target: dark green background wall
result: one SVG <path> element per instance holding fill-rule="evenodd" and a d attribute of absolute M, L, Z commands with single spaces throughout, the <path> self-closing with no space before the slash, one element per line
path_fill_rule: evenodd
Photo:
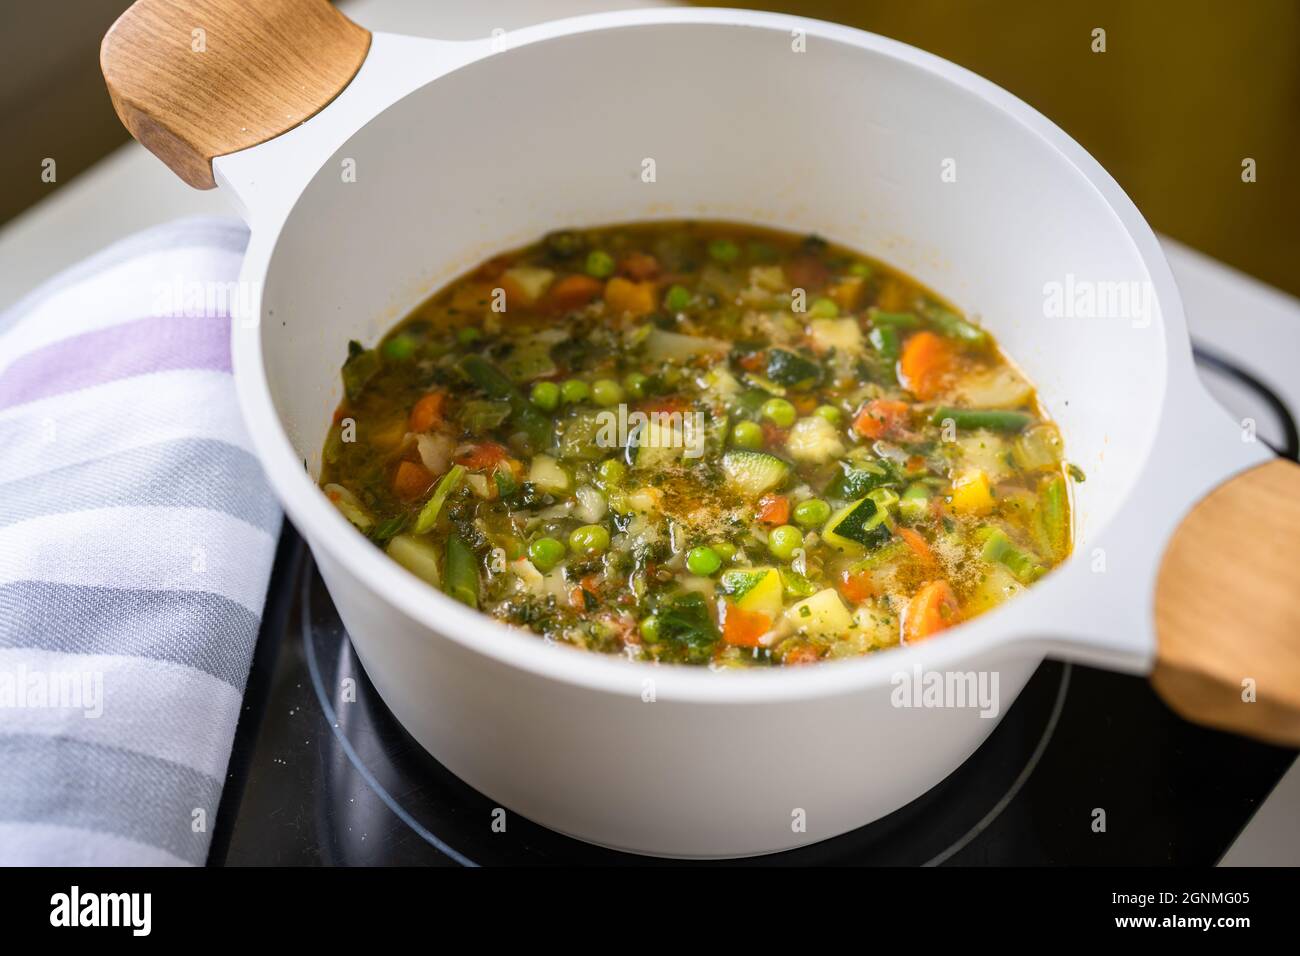
<path fill-rule="evenodd" d="M 1157 229 L 1296 294 L 1300 294 L 1300 0 L 756 0 L 741 4 L 835 20 L 894 37 L 944 56 L 1001 84 L 1049 116 L 1082 143 L 1112 172 Z M 40 159 L 55 156 L 62 183 L 126 139 L 101 84 L 97 62 L 98 41 L 127 0 L 53 0 L 37 3 L 6 2 L 0 6 L 0 143 L 0 222 L 11 217 L 55 188 L 39 181 Z M 1091 30 L 1099 26 L 1107 31 L 1107 53 L 1091 53 Z M 1258 161 L 1258 182 L 1241 182 L 1243 157 Z"/>

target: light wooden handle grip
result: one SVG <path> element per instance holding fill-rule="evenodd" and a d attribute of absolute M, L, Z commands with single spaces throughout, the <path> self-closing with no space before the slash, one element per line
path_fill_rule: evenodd
<path fill-rule="evenodd" d="M 326 0 L 138 0 L 111 26 L 101 45 L 101 66 L 114 107 L 130 133 L 192 187 L 214 188 L 212 159 L 268 141 L 300 124 L 329 104 L 357 74 L 370 46 L 370 33 L 344 17 Z"/>
<path fill-rule="evenodd" d="M 1157 661 L 1151 679 L 1156 690 L 1174 710 L 1190 720 L 1285 745 L 1300 746 L 1300 465 L 1280 459 L 1250 469 L 1219 486 L 1195 506 L 1173 535 L 1163 558 L 1156 589 Z"/>

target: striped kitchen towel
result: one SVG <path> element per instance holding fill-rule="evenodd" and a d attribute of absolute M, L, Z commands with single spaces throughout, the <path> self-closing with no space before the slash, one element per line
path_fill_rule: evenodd
<path fill-rule="evenodd" d="M 229 310 L 248 233 L 233 220 L 195 219 L 162 226 L 123 241 L 49 282 L 0 317 L 0 865 L 201 864 L 206 860 L 282 517 L 243 432 L 231 379 Z"/>

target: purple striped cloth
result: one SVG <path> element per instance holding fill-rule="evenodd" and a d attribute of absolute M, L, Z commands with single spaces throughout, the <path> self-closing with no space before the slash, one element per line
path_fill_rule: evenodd
<path fill-rule="evenodd" d="M 237 221 L 199 218 L 159 227 L 119 243 L 43 286 L 0 317 L 0 601 L 0 865 L 201 864 L 205 861 L 261 614 L 281 517 L 240 422 L 230 372 L 230 316 L 220 308 L 234 288 L 248 233 Z"/>

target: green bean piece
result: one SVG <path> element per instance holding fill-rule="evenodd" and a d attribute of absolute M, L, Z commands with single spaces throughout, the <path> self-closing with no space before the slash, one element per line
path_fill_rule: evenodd
<path fill-rule="evenodd" d="M 425 534 L 432 530 L 436 524 L 448 496 L 458 488 L 466 473 L 466 468 L 462 465 L 454 465 L 439 482 L 429 500 L 420 511 L 413 530 L 417 534 Z"/>
<path fill-rule="evenodd" d="M 477 560 L 472 550 L 459 536 L 453 536 L 447 539 L 444 574 L 444 590 L 448 595 L 472 608 L 478 609 L 479 604 L 479 574 Z"/>
<path fill-rule="evenodd" d="M 919 327 L 921 323 L 919 317 L 912 313 L 897 313 L 878 311 L 873 311 L 868 314 L 872 325 L 877 328 L 886 327 L 905 330 L 913 330 Z"/>
<path fill-rule="evenodd" d="M 949 311 L 937 308 L 928 309 L 928 317 L 935 328 L 946 337 L 956 339 L 971 345 L 979 347 L 987 345 L 989 337 L 986 331 Z"/>
<path fill-rule="evenodd" d="M 1056 559 L 1064 558 L 1068 546 L 1069 536 L 1069 519 L 1067 491 L 1064 476 L 1057 474 L 1044 478 L 1039 487 L 1038 522 L 1045 549 Z"/>
<path fill-rule="evenodd" d="M 1034 555 L 1014 545 L 1004 531 L 999 528 L 989 526 L 981 529 L 978 534 L 984 541 L 982 556 L 984 560 L 999 563 L 1008 568 L 1020 583 L 1028 585 L 1046 573 L 1046 568 L 1042 566 Z"/>
<path fill-rule="evenodd" d="M 958 429 L 968 430 L 983 429 L 1012 433 L 1021 431 L 1034 419 L 1032 415 L 1022 412 L 1009 410 L 961 409 L 945 406 L 941 406 L 935 410 L 930 419 L 932 424 L 941 426 L 945 421 L 950 419 Z"/>

